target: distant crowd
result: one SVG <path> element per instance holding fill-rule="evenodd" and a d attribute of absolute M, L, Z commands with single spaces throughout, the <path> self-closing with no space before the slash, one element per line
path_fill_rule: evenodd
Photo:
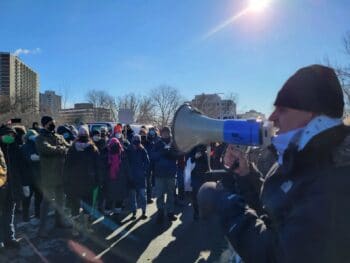
<path fill-rule="evenodd" d="M 153 203 L 156 197 L 157 212 L 156 221 L 161 224 L 164 220 L 177 221 L 174 211 L 176 203 L 184 202 L 186 192 L 191 188 L 194 220 L 199 218 L 197 194 L 202 184 L 208 179 L 206 174 L 209 170 L 209 161 L 213 169 L 221 167 L 221 156 L 224 148 L 222 144 L 213 144 L 209 154 L 206 146 L 198 146 L 190 153 L 186 155 L 178 153 L 172 139 L 171 128 L 165 127 L 159 128 L 142 126 L 137 135 L 129 125 L 118 124 L 110 130 L 106 125 L 90 131 L 87 125 L 74 126 L 68 125 L 56 126 L 55 120 L 49 116 L 44 116 L 41 120 L 41 126 L 35 122 L 30 129 L 17 125 L 1 125 L 0 133 L 0 251 L 9 248 L 19 248 L 15 233 L 16 217 L 21 214 L 23 222 L 36 221 L 39 225 L 38 234 L 39 238 L 48 238 L 50 234 L 48 218 L 50 206 L 55 210 L 55 228 L 72 228 L 72 235 L 76 237 L 85 233 L 91 232 L 91 221 L 95 215 L 115 215 L 125 211 L 130 212 L 132 220 L 137 219 L 137 208 L 141 210 L 140 220 L 147 219 L 147 205 Z M 185 170 L 190 178 L 185 179 Z"/>

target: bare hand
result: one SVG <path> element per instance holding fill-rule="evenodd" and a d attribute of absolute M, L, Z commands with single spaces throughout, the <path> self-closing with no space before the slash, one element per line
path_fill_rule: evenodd
<path fill-rule="evenodd" d="M 231 169 L 240 176 L 244 176 L 248 174 L 249 172 L 249 166 L 247 158 L 245 153 L 244 153 L 234 145 L 228 145 L 224 157 L 224 165 L 227 169 Z"/>

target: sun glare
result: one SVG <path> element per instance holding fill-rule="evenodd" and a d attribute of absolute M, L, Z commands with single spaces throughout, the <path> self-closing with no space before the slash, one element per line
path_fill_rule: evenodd
<path fill-rule="evenodd" d="M 249 0 L 249 2 L 248 9 L 254 12 L 260 12 L 264 11 L 271 1 L 272 0 Z"/>

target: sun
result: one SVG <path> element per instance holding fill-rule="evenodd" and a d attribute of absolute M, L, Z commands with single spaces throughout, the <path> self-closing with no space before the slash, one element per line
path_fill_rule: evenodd
<path fill-rule="evenodd" d="M 261 12 L 270 4 L 271 0 L 249 0 L 248 8 L 250 11 L 257 12 Z"/>

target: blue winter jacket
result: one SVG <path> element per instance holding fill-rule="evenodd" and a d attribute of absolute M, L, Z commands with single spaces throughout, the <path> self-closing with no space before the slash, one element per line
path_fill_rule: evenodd
<path fill-rule="evenodd" d="M 154 161 L 155 169 L 155 176 L 159 178 L 175 178 L 177 171 L 177 152 L 173 144 L 172 144 L 170 148 L 165 148 L 166 144 L 164 141 L 160 140 L 161 141 L 158 141 L 154 148 L 154 151 L 150 154 L 151 156 L 152 161 Z"/>
<path fill-rule="evenodd" d="M 146 149 L 144 147 L 140 147 L 136 149 L 135 150 L 134 145 L 129 145 L 128 150 L 127 150 L 130 169 L 129 178 L 129 187 L 139 189 L 147 187 L 146 186 L 146 177 L 148 173 L 149 169 L 150 162 L 149 159 Z"/>

